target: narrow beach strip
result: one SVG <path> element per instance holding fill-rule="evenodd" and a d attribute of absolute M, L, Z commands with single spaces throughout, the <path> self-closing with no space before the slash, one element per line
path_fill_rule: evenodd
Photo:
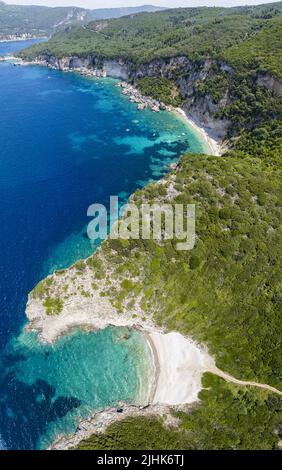
<path fill-rule="evenodd" d="M 182 108 L 175 108 L 176 113 L 184 118 L 188 125 L 195 130 L 204 142 L 206 144 L 207 150 L 210 155 L 218 156 L 222 155 L 223 151 L 222 147 L 219 142 L 216 138 L 211 136 L 207 128 L 199 123 L 185 112 Z"/>

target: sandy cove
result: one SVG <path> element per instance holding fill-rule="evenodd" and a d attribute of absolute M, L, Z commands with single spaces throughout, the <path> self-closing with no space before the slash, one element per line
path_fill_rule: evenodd
<path fill-rule="evenodd" d="M 163 103 L 148 96 L 145 96 L 140 93 L 138 89 L 126 82 L 122 81 L 117 85 L 121 87 L 123 94 L 129 97 L 130 101 L 136 103 L 140 111 L 149 107 L 152 111 L 157 112 L 164 110 L 175 113 L 183 118 L 188 126 L 193 129 L 204 142 L 206 146 L 207 153 L 211 155 L 218 156 L 222 155 L 226 149 L 222 144 L 221 141 L 216 132 L 204 125 L 204 123 L 200 122 L 195 117 L 188 114 L 181 107 L 175 108 L 170 105 L 168 106 Z"/>
<path fill-rule="evenodd" d="M 78 327 L 90 330 L 104 329 L 108 326 L 125 326 L 139 330 L 147 340 L 155 368 L 155 373 L 150 387 L 142 405 L 154 404 L 167 405 L 173 405 L 190 404 L 196 401 L 198 394 L 201 389 L 201 379 L 204 372 L 214 369 L 215 365 L 214 359 L 209 355 L 206 349 L 198 345 L 191 339 L 185 337 L 177 332 L 166 332 L 156 326 L 151 319 L 142 319 L 142 314 L 133 320 L 132 312 L 118 313 L 107 298 L 101 297 L 98 290 L 91 299 L 78 296 L 74 296 L 59 315 L 47 315 L 41 302 L 35 299 L 29 299 L 26 312 L 29 322 L 26 329 L 38 331 L 41 341 L 49 343 L 53 343 L 61 336 Z"/>
<path fill-rule="evenodd" d="M 79 420 L 76 431 L 69 435 L 62 434 L 57 437 L 48 450 L 65 450 L 77 446 L 81 440 L 89 438 L 94 433 L 104 433 L 108 427 L 115 422 L 131 417 L 144 416 L 148 417 L 157 415 L 163 417 L 165 425 L 171 427 L 179 425 L 179 421 L 171 412 L 171 406 L 176 410 L 188 411 L 194 403 L 198 401 L 197 395 L 201 389 L 201 375 L 209 368 L 214 368 L 214 361 L 208 354 L 189 339 L 184 337 L 179 333 L 173 332 L 166 334 L 155 332 L 144 332 L 152 352 L 155 365 L 155 375 L 152 396 L 148 403 L 139 405 L 121 403 L 117 404 L 123 412 L 117 411 L 117 406 L 94 412 L 89 418 Z"/>
<path fill-rule="evenodd" d="M 118 313 L 107 298 L 101 297 L 98 289 L 91 298 L 73 296 L 59 315 L 47 315 L 45 309 L 40 300 L 30 297 L 28 303 L 26 312 L 29 322 L 25 329 L 38 331 L 40 339 L 44 342 L 53 343 L 61 336 L 78 327 L 93 331 L 111 326 L 127 326 L 139 330 L 147 341 L 154 367 L 154 372 L 148 390 L 144 391 L 138 404 L 120 404 L 124 412 L 118 413 L 116 407 L 94 412 L 88 419 L 78 420 L 77 428 L 74 434 L 58 436 L 50 448 L 55 449 L 67 449 L 75 446 L 83 439 L 89 437 L 94 433 L 104 432 L 109 425 L 118 420 L 133 416 L 164 416 L 165 422 L 170 426 L 175 419 L 170 412 L 170 408 L 185 410 L 190 406 L 198 401 L 198 395 L 202 387 L 201 380 L 203 373 L 215 368 L 214 359 L 210 356 L 205 348 L 200 346 L 191 339 L 185 337 L 177 332 L 165 332 L 156 326 L 150 318 L 144 320 L 141 311 L 139 317 L 132 320 L 132 312 Z M 66 276 L 70 279 L 69 271 L 58 277 L 57 283 L 66 283 Z M 84 286 L 88 281 L 88 273 L 85 273 Z"/>
<path fill-rule="evenodd" d="M 185 119 L 189 126 L 195 130 L 205 143 L 207 147 L 207 152 L 211 155 L 217 156 L 221 156 L 224 152 L 227 149 L 222 145 L 220 140 L 215 133 L 214 133 L 203 124 L 196 120 L 194 116 L 193 117 L 180 108 L 175 108 L 174 111 L 183 118 Z"/>
<path fill-rule="evenodd" d="M 152 401 L 153 404 L 171 405 L 192 404 L 198 400 L 198 395 L 202 387 L 201 380 L 203 373 L 213 369 L 215 365 L 213 358 L 202 348 L 189 338 L 187 338 L 177 332 L 164 333 L 152 332 L 148 334 L 155 356 L 155 364 L 157 380 Z"/>

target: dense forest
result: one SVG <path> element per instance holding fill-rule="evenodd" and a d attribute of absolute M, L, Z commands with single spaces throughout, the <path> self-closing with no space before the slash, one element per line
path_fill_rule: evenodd
<path fill-rule="evenodd" d="M 72 55 L 85 56 L 89 54 L 109 58 L 123 58 L 136 64 L 148 62 L 156 58 L 163 58 L 175 56 L 186 55 L 191 59 L 196 60 L 203 58 L 212 57 L 232 60 L 237 64 L 250 63 L 252 58 L 256 58 L 255 62 L 259 67 L 260 63 L 269 71 L 276 73 L 275 68 L 281 66 L 281 50 L 279 43 L 279 28 L 281 24 L 282 2 L 253 7 L 221 8 L 189 8 L 165 10 L 154 14 L 144 13 L 107 21 L 95 21 L 81 27 L 74 27 L 67 31 L 55 34 L 47 44 L 35 46 L 25 52 L 25 56 L 32 57 L 44 52 L 51 53 L 58 57 Z M 265 40 L 264 29 L 268 38 L 273 36 L 273 41 Z M 240 45 L 241 53 L 233 46 Z M 270 48 L 272 53 L 270 58 L 268 53 Z M 252 50 L 255 42 L 256 51 Z"/>
<path fill-rule="evenodd" d="M 83 28 L 74 28 L 67 33 L 56 34 L 47 44 L 36 46 L 23 53 L 23 57 L 32 57 L 47 52 L 60 56 L 72 54 L 82 55 L 93 54 L 103 57 L 122 58 L 136 67 L 155 59 L 186 56 L 200 69 L 206 60 L 214 61 L 203 79 L 193 86 L 193 101 L 208 96 L 214 104 L 225 103 L 217 108 L 216 119 L 228 119 L 229 125 L 226 137 L 230 148 L 222 157 L 188 154 L 182 157 L 174 170 L 168 173 L 161 184 L 151 184 L 133 195 L 132 199 L 137 205 L 145 202 L 167 203 L 169 190 L 173 186 L 175 203 L 196 204 L 196 244 L 192 251 L 178 251 L 174 240 L 166 240 L 161 244 L 153 240 L 105 240 L 100 251 L 87 260 L 77 263 L 77 275 L 82 277 L 86 266 L 91 268 L 98 283 L 111 265 L 111 276 L 103 295 L 109 298 L 118 311 L 129 311 L 139 297 L 144 317 L 153 313 L 154 321 L 168 330 L 180 331 L 207 345 L 218 366 L 238 378 L 271 384 L 282 391 L 282 320 L 281 252 L 282 248 L 281 213 L 281 157 L 282 141 L 281 94 L 260 84 L 259 77 L 269 76 L 278 83 L 281 78 L 282 2 L 255 7 L 178 9 L 102 22 L 94 22 Z M 169 429 L 160 418 L 131 418 L 111 425 L 104 434 L 95 435 L 80 444 L 80 449 L 276 449 L 282 430 L 282 399 L 269 393 L 229 384 L 207 373 L 202 380 L 204 388 L 200 395 L 201 403 L 186 413 L 178 413 L 179 427 Z M 177 70 L 171 77 L 146 77 L 136 83 L 144 93 L 156 96 L 164 101 L 176 100 L 175 105 L 186 100 L 177 91 L 180 78 Z M 38 286 L 32 294 L 49 307 L 49 313 L 60 313 L 64 298 L 54 297 L 49 278 Z M 51 306 L 60 304 L 59 311 Z"/>

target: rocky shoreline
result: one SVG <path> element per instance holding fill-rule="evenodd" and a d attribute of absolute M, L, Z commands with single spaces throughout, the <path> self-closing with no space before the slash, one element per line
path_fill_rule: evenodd
<path fill-rule="evenodd" d="M 155 112 L 165 111 L 177 113 L 181 117 L 185 119 L 186 123 L 196 131 L 201 137 L 205 143 L 207 148 L 207 152 L 211 155 L 220 156 L 228 149 L 228 145 L 225 141 L 223 145 L 222 130 L 217 131 L 209 127 L 190 110 L 179 108 L 175 108 L 149 96 L 145 96 L 135 87 L 126 81 L 120 80 L 117 85 L 121 90 L 122 94 L 128 97 L 131 102 L 136 104 L 138 109 L 141 111 L 147 109 L 149 109 Z M 32 61 L 24 61 L 21 59 L 16 59 L 15 65 L 37 65 L 46 66 L 52 69 L 59 70 L 66 72 L 75 72 L 83 76 L 90 78 L 105 78 L 110 76 L 106 69 L 96 68 L 91 68 L 84 66 L 71 68 L 63 63 L 59 65 L 56 63 L 49 63 L 46 59 L 39 58 Z M 0 59 L 1 60 L 8 60 L 8 57 Z M 14 57 L 10 57 L 9 60 L 14 59 Z"/>
<path fill-rule="evenodd" d="M 167 106 L 163 103 L 149 96 L 145 96 L 140 93 L 134 86 L 125 81 L 119 81 L 117 85 L 119 87 L 122 89 L 122 94 L 128 96 L 131 102 L 136 103 L 139 110 L 150 109 L 155 112 L 158 112 L 162 110 L 173 111 L 173 106 Z M 97 68 L 93 68 L 81 67 L 72 69 L 66 66 L 60 66 L 60 68 L 56 65 L 49 64 L 44 60 L 38 59 L 31 61 L 22 61 L 21 59 L 17 59 L 17 65 L 41 65 L 46 66 L 52 69 L 58 70 L 58 69 L 64 72 L 74 72 L 78 73 L 82 76 L 90 78 L 105 78 L 109 76 L 106 70 Z M 14 57 L 10 57 L 10 59 L 14 59 Z"/>
<path fill-rule="evenodd" d="M 6 42 L 25 41 L 35 39 L 48 39 L 48 37 L 46 36 L 34 36 L 28 33 L 18 36 L 16 35 L 8 35 L 0 38 L 0 43 L 5 42 Z"/>
<path fill-rule="evenodd" d="M 179 424 L 179 420 L 170 413 L 171 409 L 169 406 L 154 405 L 138 406 L 119 403 L 117 407 L 113 407 L 98 411 L 88 418 L 79 421 L 76 431 L 73 434 L 67 435 L 60 434 L 46 450 L 68 450 L 77 447 L 81 441 L 90 437 L 94 434 L 103 434 L 109 426 L 115 422 L 121 421 L 127 418 L 140 416 L 151 417 L 156 415 L 164 418 L 165 425 L 169 427 L 175 427 Z M 173 409 L 177 411 L 188 411 L 191 407 L 182 405 Z"/>
<path fill-rule="evenodd" d="M 152 98 L 148 96 L 145 96 L 140 93 L 138 89 L 126 82 L 122 81 L 118 84 L 122 89 L 122 94 L 128 96 L 131 102 L 136 103 L 139 110 L 143 110 L 148 108 L 155 112 L 158 112 L 162 110 L 172 111 L 174 109 L 170 106 L 167 106 L 162 102 Z"/>

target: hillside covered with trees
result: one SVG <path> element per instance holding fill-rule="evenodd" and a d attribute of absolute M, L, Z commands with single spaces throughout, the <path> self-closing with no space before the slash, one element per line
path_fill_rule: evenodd
<path fill-rule="evenodd" d="M 143 13 L 109 21 L 95 21 L 81 27 L 74 27 L 69 31 L 55 34 L 47 44 L 34 46 L 25 53 L 30 57 L 35 56 L 43 52 L 51 53 L 58 57 L 70 55 L 85 56 L 89 54 L 107 58 L 121 58 L 136 63 L 145 63 L 157 58 L 162 58 L 185 55 L 194 60 L 206 58 L 228 58 L 231 47 L 230 58 L 236 61 L 236 51 L 233 46 L 244 44 L 242 61 L 247 60 L 254 40 L 258 51 L 263 53 L 264 65 L 273 59 L 267 57 L 267 48 L 270 44 L 265 42 L 265 37 L 261 30 L 272 28 L 271 34 L 275 34 L 274 41 L 271 45 L 272 53 L 279 54 L 279 46 L 276 29 L 281 26 L 282 2 L 255 7 L 217 8 L 186 8 L 165 10 L 154 14 L 148 13 Z M 280 65 L 282 57 L 275 55 L 275 59 L 280 57 Z M 276 71 L 271 69 L 271 63 L 269 63 L 269 70 Z M 275 66 L 279 64 L 278 59 Z"/>
<path fill-rule="evenodd" d="M 117 18 L 125 15 L 132 14 L 144 11 L 152 12 L 162 9 L 157 7 L 146 5 L 138 7 L 124 8 L 114 8 L 96 9 L 92 10 L 76 7 L 57 7 L 53 8 L 44 6 L 28 5 L 10 5 L 0 1 L 0 39 L 10 38 L 8 37 L 25 35 L 38 36 L 50 35 L 60 29 L 64 29 L 70 27 L 71 25 L 84 23 L 96 19 Z"/>

